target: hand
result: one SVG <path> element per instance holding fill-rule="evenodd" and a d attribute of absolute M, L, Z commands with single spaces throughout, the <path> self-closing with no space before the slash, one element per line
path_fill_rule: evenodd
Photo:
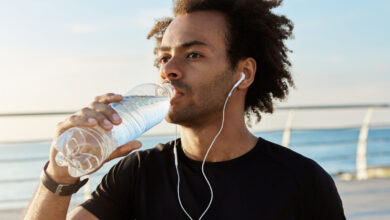
<path fill-rule="evenodd" d="M 118 125 L 121 123 L 121 119 L 117 113 L 109 104 L 113 102 L 120 102 L 123 98 L 121 95 L 110 93 L 96 97 L 94 101 L 89 106 L 84 108 L 57 124 L 56 133 L 53 143 L 64 132 L 70 128 L 75 127 L 91 127 L 99 126 L 105 130 L 108 131 L 112 129 L 114 125 Z M 61 183 L 68 183 L 70 184 L 76 182 L 78 178 L 71 177 L 68 173 L 67 167 L 61 167 L 56 164 L 55 159 L 58 151 L 56 150 L 54 146 L 51 146 L 50 157 L 50 162 L 46 172 L 55 180 Z M 116 158 L 124 156 L 132 151 L 141 147 L 142 146 L 141 142 L 135 140 L 116 148 L 100 167 L 90 173 L 96 172 L 104 163 Z"/>

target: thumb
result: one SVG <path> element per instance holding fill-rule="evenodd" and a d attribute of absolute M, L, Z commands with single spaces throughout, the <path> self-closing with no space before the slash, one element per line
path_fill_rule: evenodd
<path fill-rule="evenodd" d="M 106 160 L 107 163 L 109 161 L 116 158 L 125 156 L 127 155 L 134 150 L 139 149 L 142 145 L 141 141 L 135 140 L 130 142 L 129 142 L 121 146 L 116 148 Z"/>

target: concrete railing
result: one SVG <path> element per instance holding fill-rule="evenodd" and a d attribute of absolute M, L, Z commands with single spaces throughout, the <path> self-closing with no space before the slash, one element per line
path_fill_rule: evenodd
<path fill-rule="evenodd" d="M 357 145 L 356 152 L 356 178 L 360 180 L 366 179 L 368 178 L 367 171 L 367 142 L 368 132 L 370 127 L 370 123 L 374 110 L 380 108 L 390 108 L 390 104 L 371 104 L 369 105 L 337 105 L 315 106 L 298 106 L 282 107 L 276 108 L 276 111 L 288 111 L 288 116 L 284 127 L 283 134 L 281 143 L 284 147 L 289 147 L 290 142 L 291 132 L 293 129 L 293 124 L 295 113 L 302 110 L 313 110 L 336 109 L 367 109 L 366 113 L 360 128 L 360 132 Z M 74 113 L 76 111 L 63 111 L 59 112 L 41 112 L 33 113 L 29 112 L 21 113 L 0 113 L 0 118 L 5 117 L 19 117 L 44 116 L 65 115 L 69 115 Z M 88 183 L 83 190 L 84 191 L 83 196 L 85 200 L 89 198 L 91 190 L 91 186 Z M 31 158 L 37 160 L 42 160 L 42 158 Z M 20 162 L 27 162 L 25 160 Z"/>
<path fill-rule="evenodd" d="M 367 109 L 367 111 L 361 125 L 360 130 L 356 153 L 356 179 L 363 180 L 368 178 L 367 169 L 367 158 L 366 154 L 367 150 L 367 140 L 370 123 L 373 114 L 374 108 L 390 108 L 390 104 L 368 104 L 366 105 L 338 105 L 316 106 L 304 106 L 286 107 L 278 108 L 278 110 L 285 110 L 289 111 L 284 130 L 282 140 L 282 145 L 288 148 L 290 139 L 292 126 L 294 117 L 296 111 L 307 110 L 340 109 Z"/>

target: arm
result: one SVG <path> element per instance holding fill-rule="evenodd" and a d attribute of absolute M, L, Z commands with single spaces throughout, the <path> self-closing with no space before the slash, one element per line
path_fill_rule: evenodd
<path fill-rule="evenodd" d="M 39 183 L 38 187 L 25 213 L 24 219 L 65 219 L 68 209 L 71 198 L 71 195 L 67 196 L 60 196 L 56 195 L 45 187 L 42 183 Z M 63 176 L 55 175 L 57 173 L 57 174 L 65 168 L 61 168 L 55 173 L 53 168 L 55 164 L 49 162 L 46 172 L 48 176 L 56 182 L 66 184 L 71 184 L 75 183 L 78 179 L 66 175 L 65 172 Z"/>
<path fill-rule="evenodd" d="M 67 217 L 67 213 L 71 197 L 72 196 L 58 196 L 54 195 L 51 191 L 47 190 L 42 184 L 39 184 L 38 188 L 31 202 L 24 215 L 23 219 L 38 219 L 42 220 L 49 219 L 60 219 L 83 220 L 98 220 L 95 216 L 82 207 L 78 207 L 73 210 Z"/>
<path fill-rule="evenodd" d="M 56 196 L 51 192 L 45 188 L 42 184 L 39 184 L 38 188 L 35 193 L 32 200 L 29 205 L 24 214 L 23 219 L 43 219 L 41 220 L 50 219 L 65 219 L 71 197 L 72 196 Z"/>
<path fill-rule="evenodd" d="M 43 220 L 48 219 L 61 219 L 84 220 L 98 220 L 95 216 L 82 207 L 78 207 L 73 210 L 67 217 L 67 213 L 71 196 L 57 196 L 48 190 L 41 184 L 39 184 L 38 188 L 31 202 L 24 215 L 23 219 L 38 219 Z"/>
<path fill-rule="evenodd" d="M 91 104 L 89 108 L 85 108 L 57 125 L 57 129 L 56 138 L 60 136 L 63 132 L 72 127 L 79 126 L 92 127 L 99 126 L 108 131 L 112 129 L 113 125 L 118 125 L 121 121 L 112 116 L 116 113 L 108 104 L 112 102 L 119 102 L 123 97 L 113 94 L 107 94 L 95 98 L 95 101 Z M 38 219 L 66 219 L 71 197 L 71 195 L 67 196 L 57 196 L 40 183 L 30 203 L 25 211 L 23 219 L 27 219 L 31 220 Z M 55 158 L 57 154 L 57 150 L 52 146 L 50 152 L 50 162 L 46 171 L 48 176 L 56 182 L 64 184 L 73 184 L 79 179 L 73 177 L 68 174 L 67 167 L 59 167 L 55 162 Z M 107 162 L 115 158 L 123 156 L 140 147 L 141 147 L 141 143 L 137 141 L 133 141 L 117 148 L 109 157 L 105 162 Z M 78 207 L 72 212 L 68 218 L 73 219 L 98 219 L 85 209 L 81 207 Z M 94 171 L 95 173 L 100 167 Z"/>

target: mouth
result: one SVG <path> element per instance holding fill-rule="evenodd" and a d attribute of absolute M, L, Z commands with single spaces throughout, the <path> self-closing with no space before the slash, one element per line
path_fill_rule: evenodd
<path fill-rule="evenodd" d="M 183 96 L 188 93 L 190 93 L 190 89 L 189 88 L 186 84 L 181 81 L 176 80 L 168 81 L 166 79 L 166 82 L 171 84 L 172 87 L 173 85 L 174 91 L 173 95 L 170 100 L 170 104 L 172 104 L 178 101 Z"/>
<path fill-rule="evenodd" d="M 173 97 L 171 98 L 170 102 L 171 104 L 175 102 L 179 99 L 185 94 L 179 91 L 175 88 L 175 92 Z"/>

